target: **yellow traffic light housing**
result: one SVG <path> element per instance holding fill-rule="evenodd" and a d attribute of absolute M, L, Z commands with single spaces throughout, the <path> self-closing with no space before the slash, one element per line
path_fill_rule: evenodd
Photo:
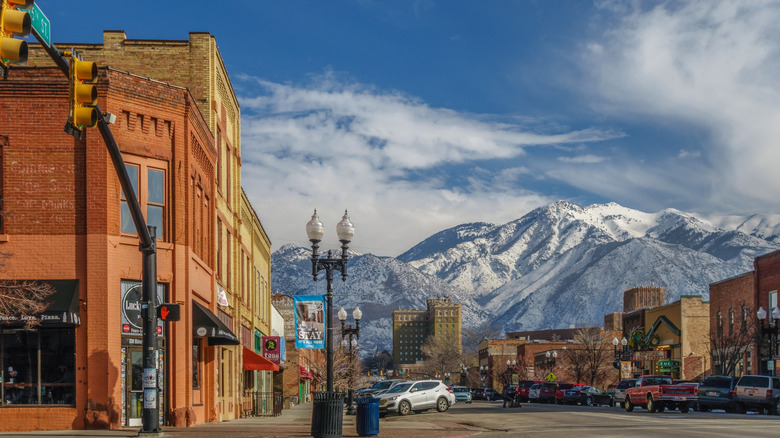
<path fill-rule="evenodd" d="M 97 81 L 97 66 L 94 62 L 82 61 L 77 54 L 71 52 L 70 69 L 70 100 L 71 106 L 69 120 L 68 120 L 70 127 L 78 131 L 88 127 L 95 127 L 97 123 L 97 112 L 96 108 L 98 95 L 96 85 L 94 85 Z"/>
<path fill-rule="evenodd" d="M 21 9 L 31 9 L 34 3 L 33 0 L 14 1 L 10 0 L 0 0 L 0 67 L 1 65 L 4 75 L 10 63 L 21 64 L 25 64 L 28 57 L 28 50 L 26 42 L 14 37 L 25 37 L 29 36 L 31 29 L 31 18 L 29 14 Z"/>

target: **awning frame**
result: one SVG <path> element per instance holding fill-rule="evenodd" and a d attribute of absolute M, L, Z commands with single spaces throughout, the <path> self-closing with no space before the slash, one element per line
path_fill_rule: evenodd
<path fill-rule="evenodd" d="M 212 346 L 217 345 L 240 345 L 239 339 L 210 309 L 192 300 L 193 306 L 192 314 L 193 320 L 193 336 L 198 337 L 204 337 L 208 338 L 208 345 Z"/>

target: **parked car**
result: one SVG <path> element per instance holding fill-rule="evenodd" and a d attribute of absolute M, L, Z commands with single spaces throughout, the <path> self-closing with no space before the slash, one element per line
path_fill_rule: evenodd
<path fill-rule="evenodd" d="M 482 390 L 481 399 L 484 400 L 493 401 L 501 399 L 501 394 L 498 393 L 498 392 L 491 388 L 485 388 Z"/>
<path fill-rule="evenodd" d="M 543 383 L 542 381 L 526 380 L 521 380 L 516 388 L 518 399 L 522 402 L 528 402 L 530 399 L 529 395 L 530 389 L 534 384 L 539 384 Z"/>
<path fill-rule="evenodd" d="M 469 388 L 461 386 L 453 386 L 449 388 L 453 391 L 453 392 L 457 401 L 462 402 L 468 403 L 472 403 L 472 395 Z"/>
<path fill-rule="evenodd" d="M 528 401 L 532 403 L 536 403 L 540 402 L 539 397 L 540 399 L 540 389 L 542 385 L 542 383 L 537 383 L 532 385 L 529 389 L 528 394 Z"/>
<path fill-rule="evenodd" d="M 774 415 L 780 414 L 780 377 L 775 377 L 759 375 L 744 375 L 738 381 L 735 386 L 733 398 L 737 412 L 744 413 L 748 409 L 754 409 L 767 410 L 769 414 Z"/>
<path fill-rule="evenodd" d="M 564 404 L 564 395 L 567 390 L 577 387 L 587 386 L 579 383 L 559 383 L 557 388 L 555 392 L 555 403 L 560 404 Z"/>
<path fill-rule="evenodd" d="M 470 388 L 470 391 L 472 396 L 472 400 L 481 400 L 484 393 L 484 388 Z"/>
<path fill-rule="evenodd" d="M 546 382 L 541 385 L 539 392 L 539 402 L 544 403 L 554 403 L 555 399 L 555 394 L 558 387 L 557 383 L 550 382 Z"/>
<path fill-rule="evenodd" d="M 614 406 L 614 400 L 612 395 L 599 388 L 587 386 L 589 387 L 582 387 L 579 392 L 581 405 L 592 406 Z"/>
<path fill-rule="evenodd" d="M 404 379 L 389 379 L 387 380 L 381 380 L 374 383 L 370 388 L 365 388 L 357 391 L 357 397 L 375 397 L 379 395 L 383 392 L 402 382 L 408 381 Z"/>
<path fill-rule="evenodd" d="M 733 392 L 737 379 L 730 376 L 708 376 L 702 380 L 698 387 L 697 394 L 697 410 L 701 412 L 707 412 L 713 409 L 723 409 L 727 412 L 733 412 L 735 407 L 733 399 Z"/>
<path fill-rule="evenodd" d="M 435 408 L 439 412 L 443 412 L 456 402 L 455 395 L 448 390 L 447 386 L 440 381 L 436 380 L 424 380 L 420 381 L 412 381 L 400 383 L 389 389 L 383 394 L 379 396 L 379 404 L 380 416 L 391 412 L 396 412 L 401 416 L 407 415 L 411 412 L 422 412 L 422 411 Z"/>
<path fill-rule="evenodd" d="M 626 389 L 624 407 L 627 412 L 632 412 L 636 406 L 642 407 L 651 412 L 662 412 L 666 409 L 679 409 L 681 413 L 687 413 L 695 402 L 697 385 L 693 384 L 679 384 L 675 385 L 670 377 L 666 376 L 659 376 L 647 375 L 638 378 L 634 386 Z"/>
<path fill-rule="evenodd" d="M 618 384 L 614 389 L 614 402 L 619 404 L 620 408 L 624 408 L 625 394 L 626 389 L 635 385 L 636 379 L 632 378 L 621 380 Z"/>

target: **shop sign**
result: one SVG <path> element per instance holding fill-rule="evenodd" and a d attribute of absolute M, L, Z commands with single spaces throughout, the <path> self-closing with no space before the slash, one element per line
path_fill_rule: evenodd
<path fill-rule="evenodd" d="M 281 358 L 281 350 L 283 345 L 279 336 L 263 336 L 262 339 L 262 356 L 274 363 L 279 365 Z"/>
<path fill-rule="evenodd" d="M 652 350 L 648 351 L 635 351 L 633 359 L 635 361 L 657 361 L 667 359 L 668 357 L 669 350 Z"/>
<path fill-rule="evenodd" d="M 675 368 L 675 367 L 679 368 L 680 364 L 680 362 L 675 360 L 660 360 L 656 363 L 658 367 L 671 368 Z"/>

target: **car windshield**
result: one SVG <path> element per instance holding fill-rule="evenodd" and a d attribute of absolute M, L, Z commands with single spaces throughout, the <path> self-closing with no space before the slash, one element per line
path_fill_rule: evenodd
<path fill-rule="evenodd" d="M 401 393 L 406 391 L 413 385 L 410 383 L 402 383 L 404 384 L 399 384 L 388 390 L 385 394 L 397 393 Z"/>
<path fill-rule="evenodd" d="M 731 388 L 732 379 L 729 377 L 709 377 L 702 380 L 701 386 L 713 387 L 722 388 Z"/>
<path fill-rule="evenodd" d="M 386 389 L 390 387 L 392 385 L 393 381 L 380 381 L 375 383 L 372 387 L 374 389 Z"/>
<path fill-rule="evenodd" d="M 469 392 L 467 388 L 463 387 L 457 387 L 453 388 L 454 392 Z"/>

